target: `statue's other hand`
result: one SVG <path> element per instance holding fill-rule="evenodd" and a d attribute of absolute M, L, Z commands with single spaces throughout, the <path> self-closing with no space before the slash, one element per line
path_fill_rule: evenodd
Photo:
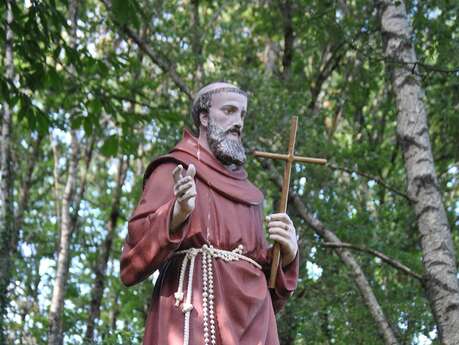
<path fill-rule="evenodd" d="M 179 165 L 174 169 L 172 173 L 174 180 L 174 195 L 176 198 L 176 205 L 178 208 L 179 213 L 186 217 L 193 211 L 195 207 L 196 193 L 196 186 L 194 178 L 196 171 L 196 167 L 191 163 L 188 167 L 184 175 L 183 173 L 184 171 L 183 165 Z"/>
<path fill-rule="evenodd" d="M 294 225 L 289 216 L 285 213 L 275 213 L 277 214 L 272 214 L 267 217 L 268 225 L 269 239 L 279 242 L 282 256 L 282 265 L 286 266 L 294 260 L 296 256 L 298 250 L 298 246 L 296 232 Z"/>

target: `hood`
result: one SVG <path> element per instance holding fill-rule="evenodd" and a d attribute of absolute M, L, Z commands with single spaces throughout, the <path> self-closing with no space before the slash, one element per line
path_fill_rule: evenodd
<path fill-rule="evenodd" d="M 234 201 L 250 205 L 260 205 L 263 199 L 263 193 L 248 180 L 246 170 L 242 167 L 234 171 L 228 170 L 223 164 L 218 161 L 210 151 L 200 145 L 197 138 L 192 135 L 186 128 L 182 140 L 166 155 L 158 157 L 149 164 L 144 175 L 143 187 L 154 169 L 159 165 L 166 162 L 173 162 L 184 165 L 186 169 L 191 162 L 196 168 L 196 177 L 215 191 Z"/>

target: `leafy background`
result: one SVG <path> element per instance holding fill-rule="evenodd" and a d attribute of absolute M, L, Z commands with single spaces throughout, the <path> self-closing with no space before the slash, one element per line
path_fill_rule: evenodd
<path fill-rule="evenodd" d="M 373 1 L 263 0 L 250 2 L 230 0 L 186 1 L 80 1 L 78 12 L 76 46 L 71 45 L 67 1 L 50 0 L 14 3 L 13 44 L 15 77 L 13 81 L 5 79 L 5 65 L 1 65 L 0 93 L 13 109 L 13 131 L 14 197 L 17 202 L 30 165 L 32 181 L 14 256 L 13 278 L 8 290 L 7 331 L 10 344 L 43 344 L 47 340 L 49 306 L 55 278 L 60 219 L 58 213 L 70 163 L 70 131 L 75 129 L 80 146 L 77 193 L 82 190 L 82 176 L 86 173 L 87 183 L 80 203 L 71 207 L 77 222 L 71 241 L 71 261 L 65 296 L 63 327 L 65 344 L 83 344 L 100 248 L 106 238 L 119 160 L 129 161 L 118 210 L 119 218 L 111 244 L 99 317 L 95 329 L 96 344 L 140 344 L 154 277 L 130 289 L 123 287 L 119 279 L 119 259 L 129 217 L 140 196 L 143 171 L 150 159 L 169 150 L 181 138 L 183 127 L 191 127 L 190 96 L 205 83 L 217 80 L 232 81 L 250 93 L 249 112 L 244 129 L 246 147 L 279 152 L 286 151 L 290 116 L 300 116 L 296 153 L 329 158 L 329 166 L 295 165 L 291 187 L 307 208 L 343 241 L 382 252 L 422 274 L 420 247 L 413 211 L 405 195 L 405 171 L 395 132 L 396 110 L 387 72 L 393 62 L 384 59 L 379 24 Z M 288 209 L 299 233 L 301 252 L 301 274 L 297 291 L 278 318 L 281 344 L 383 344 L 376 327 L 350 273 L 337 256 L 308 226 L 292 206 Z M 428 109 L 429 128 L 437 172 L 456 247 L 458 247 L 459 74 L 458 5 L 453 1 L 406 1 Z M 403 344 L 437 344 L 436 333 L 431 311 L 419 281 L 391 267 L 369 253 L 353 251 L 396 334 Z M 247 167 L 251 180 L 265 192 L 265 213 L 275 210 L 280 192 L 260 160 L 250 157 Z M 94 147 L 89 166 L 85 162 L 85 151 Z M 4 56 L 5 31 L 4 20 L 0 34 Z M 0 6 L 2 19 L 7 10 Z"/>

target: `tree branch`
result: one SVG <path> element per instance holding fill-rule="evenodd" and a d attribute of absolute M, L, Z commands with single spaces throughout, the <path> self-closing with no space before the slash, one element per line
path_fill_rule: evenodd
<path fill-rule="evenodd" d="M 339 247 L 352 249 L 368 253 L 375 256 L 379 258 L 391 266 L 411 276 L 420 281 L 421 285 L 424 282 L 423 277 L 419 274 L 413 271 L 409 268 L 397 260 L 393 259 L 382 253 L 378 251 L 368 248 L 360 246 L 342 242 L 343 243 L 324 242 L 323 244 L 328 247 L 337 248 Z"/>
<path fill-rule="evenodd" d="M 377 62 L 381 62 L 393 65 L 397 67 L 404 66 L 408 67 L 411 71 L 412 74 L 422 77 L 422 75 L 417 67 L 421 67 L 427 71 L 445 74 L 457 74 L 459 71 L 459 67 L 454 67 L 449 69 L 436 65 L 429 64 L 418 61 L 413 61 L 411 62 L 398 59 L 381 56 L 375 57 L 377 55 L 375 53 L 376 49 L 372 49 L 371 54 L 369 54 L 364 51 L 355 44 L 351 43 L 350 48 L 354 51 L 359 53 L 366 58 L 372 61 Z"/>
<path fill-rule="evenodd" d="M 191 100 L 193 99 L 192 92 L 185 83 L 180 77 L 175 69 L 171 63 L 166 59 L 162 57 L 149 46 L 130 28 L 126 25 L 121 24 L 115 19 L 112 16 L 111 19 L 120 29 L 123 33 L 135 42 L 138 46 L 164 73 L 168 74 L 178 88 Z M 101 0 L 106 7 L 108 11 L 111 11 L 111 4 L 110 0 Z"/>
<path fill-rule="evenodd" d="M 372 176 L 366 173 L 361 172 L 356 170 L 352 170 L 344 167 L 340 167 L 332 164 L 327 164 L 327 168 L 328 167 L 333 170 L 338 170 L 346 172 L 349 174 L 353 174 L 354 173 L 358 175 L 369 179 L 374 181 L 378 184 L 389 190 L 395 194 L 396 194 L 404 198 L 410 202 L 412 202 L 411 198 L 406 194 L 399 191 L 393 187 L 392 187 L 388 185 L 381 179 L 377 177 Z"/>

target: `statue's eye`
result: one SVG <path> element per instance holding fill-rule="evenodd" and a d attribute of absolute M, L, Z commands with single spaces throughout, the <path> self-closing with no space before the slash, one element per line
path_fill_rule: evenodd
<path fill-rule="evenodd" d="M 236 108 L 232 106 L 226 106 L 228 107 L 224 107 L 223 110 L 225 114 L 230 114 L 236 111 Z"/>

